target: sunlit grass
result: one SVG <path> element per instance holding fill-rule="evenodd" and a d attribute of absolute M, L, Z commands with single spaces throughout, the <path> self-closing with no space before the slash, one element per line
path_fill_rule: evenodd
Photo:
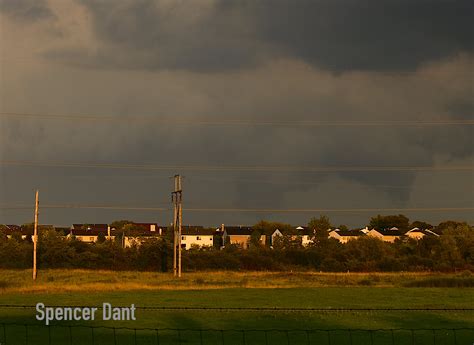
<path fill-rule="evenodd" d="M 0 270 L 0 294 L 13 292 L 28 293 L 35 293 L 87 291 L 169 290 L 195 290 L 237 288 L 299 288 L 361 286 L 388 287 L 414 287 L 421 286 L 470 287 L 474 286 L 474 276 L 469 271 L 455 274 L 451 273 L 408 272 L 404 273 L 332 273 L 310 272 L 238 272 L 224 271 L 184 273 L 179 280 L 170 273 L 120 271 L 88 270 L 47 269 L 39 271 L 37 281 L 33 283 L 31 270 Z"/>

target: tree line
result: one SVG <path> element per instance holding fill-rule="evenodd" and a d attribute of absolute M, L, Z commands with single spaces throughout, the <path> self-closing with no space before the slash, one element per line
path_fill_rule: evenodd
<path fill-rule="evenodd" d="M 451 221 L 443 222 L 434 227 L 426 223 L 418 224 L 424 228 L 430 228 L 440 236 L 427 236 L 419 240 L 405 238 L 389 243 L 367 236 L 362 236 L 343 244 L 334 239 L 327 237 L 327 229 L 333 227 L 326 216 L 310 219 L 309 227 L 316 230 L 312 243 L 304 247 L 296 235 L 294 237 L 294 228 L 288 224 L 262 221 L 253 226 L 257 234 L 278 228 L 284 235 L 276 238 L 271 247 L 258 241 L 259 236 L 251 236 L 249 249 L 244 250 L 236 245 L 227 245 L 222 250 L 220 241 L 215 241 L 215 246 L 208 248 L 194 248 L 183 252 L 183 267 L 185 271 L 209 270 L 313 270 L 333 272 L 408 271 L 449 271 L 474 269 L 474 230 L 467 223 Z M 75 268 L 154 271 L 172 271 L 172 235 L 169 231 L 163 236 L 151 239 L 140 245 L 123 248 L 119 240 L 111 241 L 101 238 L 98 242 L 91 244 L 74 239 L 68 239 L 53 229 L 46 229 L 40 232 L 38 241 L 38 263 L 40 268 Z M 32 264 L 32 243 L 30 235 L 23 239 L 20 234 L 14 234 L 10 239 L 0 230 L 0 268 L 29 268 Z M 370 225 L 375 228 L 383 229 L 395 226 L 402 230 L 407 230 L 415 224 L 409 222 L 405 215 L 372 217 Z M 124 221 L 118 231 L 130 224 Z"/>

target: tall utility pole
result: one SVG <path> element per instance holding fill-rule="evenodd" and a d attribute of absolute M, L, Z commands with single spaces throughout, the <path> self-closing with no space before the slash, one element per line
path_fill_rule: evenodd
<path fill-rule="evenodd" d="M 173 225 L 174 234 L 173 239 L 173 270 L 174 276 L 181 277 L 181 253 L 182 219 L 182 198 L 181 175 L 174 175 L 174 192 L 172 192 L 172 201 L 174 206 Z"/>
<path fill-rule="evenodd" d="M 38 233 L 37 235 L 38 229 L 38 224 L 39 204 L 39 192 L 40 191 L 36 190 L 35 204 L 34 225 L 33 246 L 33 279 L 35 282 L 37 275 L 37 249 Z"/>

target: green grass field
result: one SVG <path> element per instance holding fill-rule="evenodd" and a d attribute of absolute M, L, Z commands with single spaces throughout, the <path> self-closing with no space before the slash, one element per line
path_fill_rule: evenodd
<path fill-rule="evenodd" d="M 51 270 L 42 272 L 34 285 L 30 280 L 31 271 L 0 271 L 0 305 L 34 305 L 39 302 L 49 305 L 65 305 L 99 306 L 105 301 L 118 306 L 134 305 L 141 307 L 297 308 L 412 308 L 473 308 L 474 289 L 470 288 L 448 287 L 404 287 L 421 285 L 412 282 L 440 281 L 442 285 L 459 279 L 465 282 L 469 275 L 398 274 L 243 273 L 213 272 L 187 274 L 178 283 L 170 274 L 125 272 Z M 474 312 L 468 311 L 330 311 L 170 310 L 137 310 L 137 321 L 108 321 L 56 322 L 54 327 L 48 328 L 35 320 L 35 309 L 4 308 L 0 309 L 0 323 L 8 323 L 0 332 L 0 343 L 7 344 L 80 344 L 321 344 L 473 344 L 474 330 L 458 330 L 455 335 L 452 329 L 474 328 Z M 133 328 L 115 330 L 106 328 L 92 329 L 78 325 Z M 359 330 L 375 330 L 380 329 L 407 329 L 393 332 L 387 331 L 364 332 Z M 415 331 L 414 338 L 408 329 L 443 329 L 436 331 Z M 326 331 L 303 332 L 295 330 L 317 330 L 332 330 L 329 335 Z M 162 329 L 157 335 L 155 330 L 140 330 L 136 332 L 132 329 Z M 173 331 L 164 329 L 191 329 L 196 331 Z M 257 332 L 252 330 L 274 330 L 270 332 Z M 195 330 L 228 330 L 224 332 Z M 230 330 L 248 330 L 243 333 Z M 24 324 L 37 325 L 26 328 Z M 280 330 L 294 330 L 288 333 Z"/>

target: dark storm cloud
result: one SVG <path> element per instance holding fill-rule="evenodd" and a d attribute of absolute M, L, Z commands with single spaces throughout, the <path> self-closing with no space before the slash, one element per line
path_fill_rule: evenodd
<path fill-rule="evenodd" d="M 352 70 L 398 71 L 414 70 L 422 63 L 439 59 L 462 52 L 473 52 L 473 39 L 472 20 L 474 13 L 474 3 L 469 0 L 450 1 L 444 0 L 391 0 L 373 1 L 339 0 L 299 1 L 277 0 L 247 1 L 223 0 L 212 2 L 199 1 L 163 6 L 162 2 L 153 0 L 96 2 L 91 0 L 80 0 L 92 14 L 94 29 L 99 39 L 108 46 L 102 49 L 91 63 L 101 66 L 112 65 L 128 68 L 157 69 L 161 68 L 205 71 L 237 69 L 251 67 L 269 59 L 288 57 L 300 59 L 317 67 L 337 72 Z M 122 49 L 119 57 L 114 49 Z"/>
<path fill-rule="evenodd" d="M 252 29 L 245 24 L 247 20 L 238 7 L 218 8 L 204 1 L 188 2 L 182 4 L 160 5 L 160 1 L 143 0 L 114 2 L 116 1 L 100 2 L 88 0 L 79 1 L 88 8 L 93 16 L 94 29 L 99 40 L 108 45 L 98 52 L 94 61 L 84 61 L 101 66 L 112 65 L 125 68 L 148 69 L 181 69 L 201 71 L 237 69 L 246 66 L 255 66 L 257 59 L 259 42 L 254 39 Z M 52 52 L 53 57 L 61 57 L 61 52 Z M 120 50 L 119 56 L 116 55 L 116 49 Z"/>
<path fill-rule="evenodd" d="M 265 40 L 275 43 L 288 55 L 303 59 L 317 66 L 335 71 L 355 70 L 413 70 L 423 62 L 441 58 L 464 51 L 473 51 L 473 39 L 472 20 L 474 12 L 474 3 L 469 0 L 452 1 L 442 0 L 375 0 L 367 1 L 351 0 L 293 1 L 280 0 L 272 1 L 266 0 L 253 2 L 260 33 Z"/>
<path fill-rule="evenodd" d="M 55 15 L 48 6 L 45 0 L 0 0 L 0 12 L 13 17 L 19 20 L 26 22 L 32 22 L 45 19 L 50 19 L 55 18 Z"/>

